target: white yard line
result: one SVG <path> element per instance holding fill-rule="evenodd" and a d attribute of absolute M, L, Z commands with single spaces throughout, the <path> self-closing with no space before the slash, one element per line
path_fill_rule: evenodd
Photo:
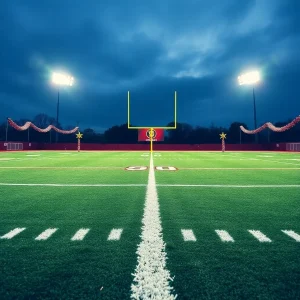
<path fill-rule="evenodd" d="M 35 240 L 46 240 L 53 234 L 57 231 L 57 228 L 50 228 L 48 229 L 43 232 L 37 237 L 36 236 Z"/>
<path fill-rule="evenodd" d="M 295 232 L 291 230 L 282 230 L 282 232 L 289 236 L 298 242 L 300 242 L 300 235 Z"/>
<path fill-rule="evenodd" d="M 109 235 L 107 240 L 120 240 L 122 232 L 123 232 L 123 229 L 112 229 Z"/>
<path fill-rule="evenodd" d="M 279 160 L 279 161 L 271 159 L 273 160 L 271 160 L 267 159 L 269 160 L 261 159 L 255 159 L 258 160 L 266 162 L 273 162 L 281 164 L 286 164 L 290 165 L 299 166 L 299 164 L 292 163 L 286 162 Z"/>
<path fill-rule="evenodd" d="M 2 239 L 10 239 L 17 235 L 26 229 L 27 228 L 16 228 L 12 230 L 6 234 L 0 237 Z"/>
<path fill-rule="evenodd" d="M 181 229 L 181 231 L 184 241 L 196 241 L 196 238 L 193 232 L 193 230 L 189 229 Z"/>
<path fill-rule="evenodd" d="M 147 185 L 145 184 L 60 184 L 56 183 L 52 184 L 48 184 L 30 183 L 0 183 L 0 186 L 33 186 L 52 187 L 127 187 L 125 186 L 132 187 L 143 187 Z"/>
<path fill-rule="evenodd" d="M 300 161 L 300 159 L 298 159 L 292 158 L 294 159 L 284 159 L 287 160 Z"/>
<path fill-rule="evenodd" d="M 280 170 L 278 171 L 285 170 L 300 170 L 300 167 L 292 167 L 286 168 L 288 167 L 272 168 L 258 168 L 260 167 L 254 168 L 251 167 L 247 168 L 211 168 L 204 168 L 198 167 L 200 168 L 194 167 L 190 167 L 192 168 L 186 167 L 188 168 L 183 167 L 178 169 L 181 170 L 210 170 L 214 171 L 215 170 L 219 171 L 220 170 L 224 171 L 229 170 L 237 171 L 242 170 L 242 171 L 249 170 Z"/>
<path fill-rule="evenodd" d="M 53 187 L 141 187 L 148 186 L 145 184 L 65 184 L 55 183 L 51 184 L 45 183 L 0 183 L 0 186 L 30 186 Z M 300 185 L 234 185 L 212 184 L 158 184 L 155 186 L 164 187 L 189 187 L 212 188 L 300 188 Z"/>
<path fill-rule="evenodd" d="M 300 188 L 300 185 L 225 185 L 219 184 L 221 185 L 215 184 L 206 184 L 208 185 L 202 184 L 159 184 L 156 186 L 163 187 L 196 187 L 215 188 Z"/>
<path fill-rule="evenodd" d="M 252 234 L 255 238 L 259 240 L 259 242 L 272 242 L 271 239 L 270 239 L 260 231 L 254 230 L 248 230 L 248 232 Z"/>
<path fill-rule="evenodd" d="M 151 154 L 148 181 L 142 226 L 141 242 L 138 246 L 137 252 L 138 256 L 138 260 L 134 275 L 133 283 L 131 286 L 131 298 L 136 299 L 174 299 L 177 297 L 172 294 L 173 289 L 170 285 L 171 276 L 166 267 L 166 261 L 165 244 L 163 240 L 158 198 L 156 186 L 153 161 L 153 158 Z"/>
<path fill-rule="evenodd" d="M 73 241 L 77 241 L 81 240 L 80 241 L 84 239 L 84 238 L 89 231 L 91 229 L 87 229 L 81 228 L 83 229 L 79 229 L 71 239 Z"/>
<path fill-rule="evenodd" d="M 0 158 L 0 161 L 6 161 L 13 160 L 16 158 Z"/>
<path fill-rule="evenodd" d="M 47 169 L 45 170 L 50 169 L 89 169 L 87 170 L 92 169 L 90 170 L 97 169 L 107 169 L 111 170 L 116 169 L 124 169 L 124 167 L 116 167 L 112 166 L 106 167 L 98 167 L 100 166 L 94 167 L 80 167 L 76 166 L 64 167 L 58 167 L 40 166 L 31 166 L 33 167 L 25 166 L 27 167 L 21 166 L 1 166 L 0 169 Z"/>
<path fill-rule="evenodd" d="M 215 230 L 215 231 L 220 238 L 223 242 L 234 242 L 234 239 L 232 237 L 227 231 L 223 230 Z"/>

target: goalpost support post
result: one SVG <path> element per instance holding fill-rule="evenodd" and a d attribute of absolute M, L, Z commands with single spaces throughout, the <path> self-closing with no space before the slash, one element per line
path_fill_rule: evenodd
<path fill-rule="evenodd" d="M 150 151 L 152 154 L 153 150 L 153 130 L 156 129 L 173 130 L 177 128 L 177 93 L 175 90 L 174 95 L 174 126 L 130 126 L 130 94 L 129 90 L 127 96 L 128 100 L 128 113 L 127 118 L 128 116 L 128 129 L 149 129 L 150 127 Z"/>

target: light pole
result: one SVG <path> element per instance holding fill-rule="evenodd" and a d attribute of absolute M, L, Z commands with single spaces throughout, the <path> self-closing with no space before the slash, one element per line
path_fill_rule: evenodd
<path fill-rule="evenodd" d="M 74 78 L 71 76 L 66 74 L 54 72 L 52 75 L 52 82 L 57 85 L 60 86 L 72 86 L 74 81 Z M 59 102 L 60 98 L 59 89 L 58 87 L 57 109 L 56 124 L 56 126 L 58 126 L 59 118 Z M 56 131 L 56 142 L 58 142 L 58 134 Z"/>
<path fill-rule="evenodd" d="M 257 127 L 256 106 L 255 96 L 255 92 L 254 85 L 260 81 L 260 75 L 258 71 L 254 71 L 246 73 L 245 73 L 239 76 L 238 75 L 238 79 L 239 85 L 252 85 L 253 89 L 253 99 L 254 117 L 254 124 L 255 130 Z M 258 143 L 258 136 L 256 132 L 255 137 L 255 142 Z"/>

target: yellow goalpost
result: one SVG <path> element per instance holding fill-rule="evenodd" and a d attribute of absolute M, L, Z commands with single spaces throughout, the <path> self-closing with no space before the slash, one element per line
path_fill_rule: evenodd
<path fill-rule="evenodd" d="M 153 138 L 154 134 L 153 130 L 156 129 L 165 129 L 163 130 L 170 129 L 176 129 L 177 121 L 177 93 L 175 90 L 174 95 L 174 126 L 130 126 L 130 93 L 128 90 L 128 129 L 150 129 L 150 152 L 153 152 Z"/>

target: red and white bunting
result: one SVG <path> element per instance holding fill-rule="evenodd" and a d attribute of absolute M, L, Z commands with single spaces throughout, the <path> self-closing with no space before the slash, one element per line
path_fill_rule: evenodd
<path fill-rule="evenodd" d="M 49 126 L 43 129 L 38 127 L 31 122 L 27 122 L 22 126 L 17 125 L 12 119 L 8 118 L 8 123 L 15 129 L 19 131 L 23 131 L 29 129 L 29 127 L 31 127 L 37 131 L 41 133 L 45 133 L 50 131 L 52 129 L 59 133 L 64 134 L 72 134 L 79 130 L 77 129 L 80 127 L 75 127 L 74 129 L 70 130 L 62 130 L 58 128 L 53 125 L 49 125 Z"/>
<path fill-rule="evenodd" d="M 273 131 L 276 132 L 283 132 L 287 130 L 288 130 L 294 126 L 299 122 L 300 122 L 300 116 L 299 116 L 294 119 L 294 120 L 282 127 L 277 127 L 275 126 L 270 122 L 265 123 L 265 124 L 258 128 L 254 130 L 248 130 L 243 127 L 244 126 L 240 126 L 240 128 L 244 133 L 249 134 L 255 134 L 261 131 L 266 128 L 268 128 Z"/>

